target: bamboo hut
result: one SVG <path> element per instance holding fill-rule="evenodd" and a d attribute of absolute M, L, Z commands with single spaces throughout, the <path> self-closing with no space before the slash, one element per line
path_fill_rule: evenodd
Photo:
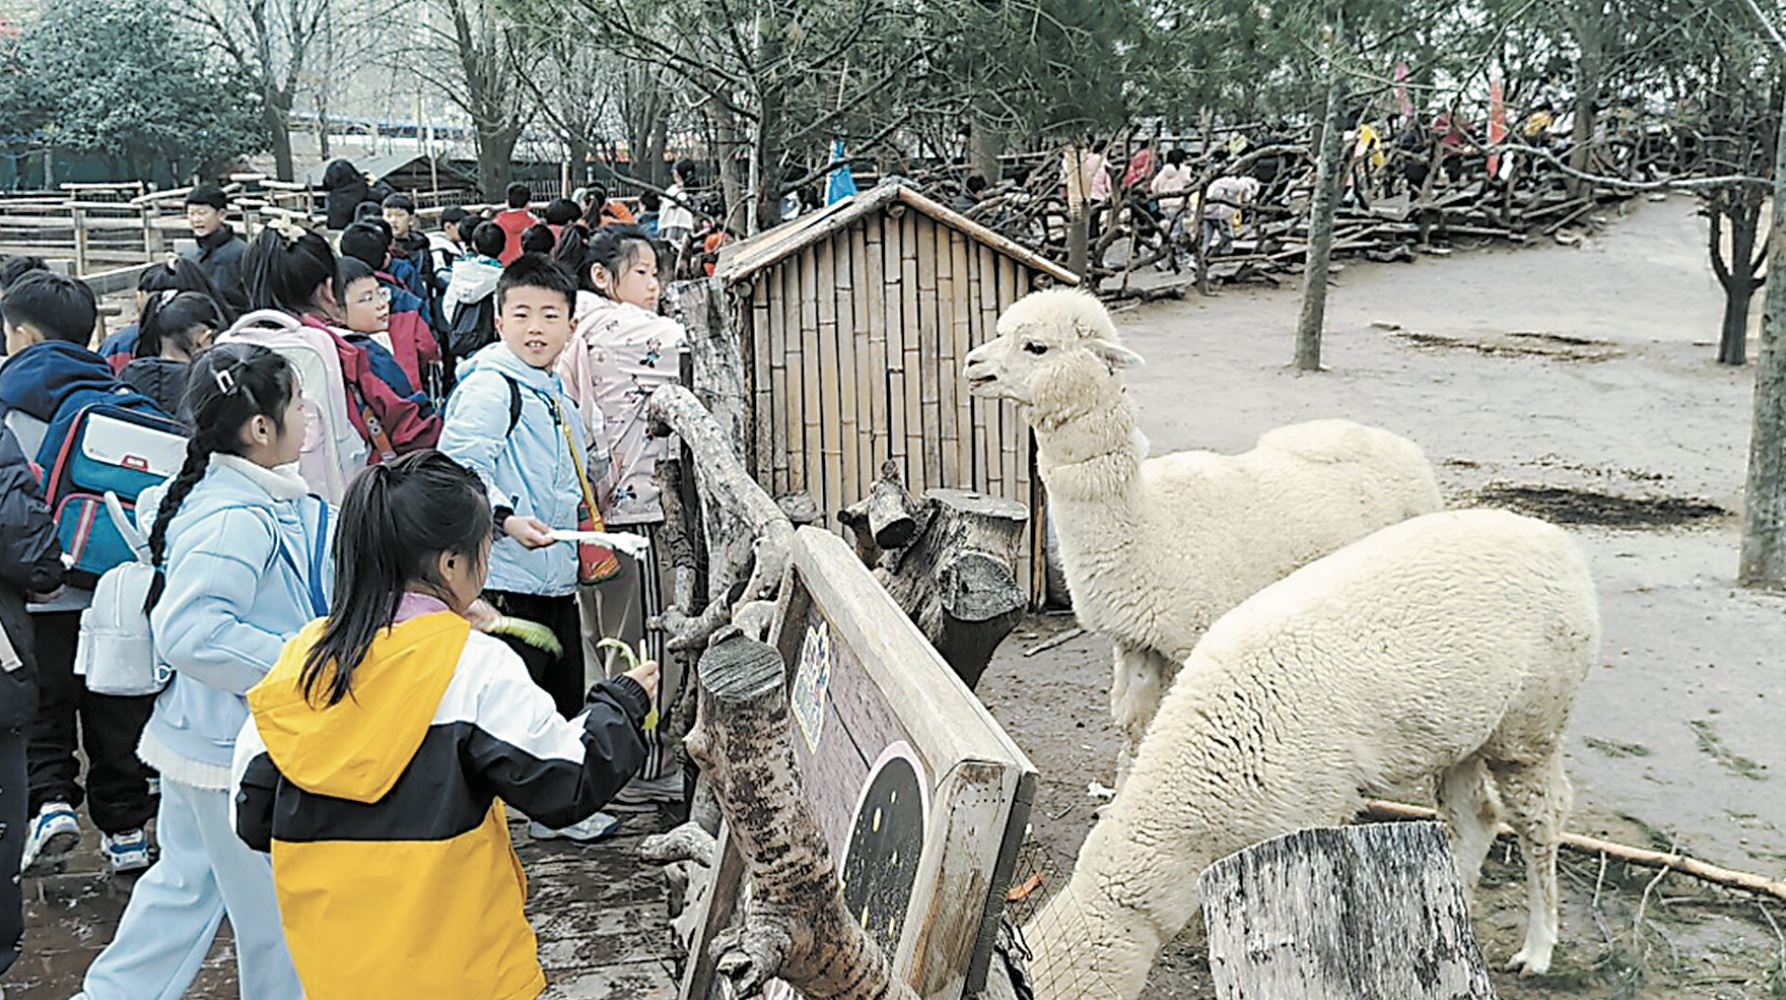
<path fill-rule="evenodd" d="M 1027 426 L 1012 405 L 969 397 L 959 373 L 967 352 L 995 336 L 996 319 L 1008 305 L 1034 289 L 1077 280 L 1063 268 L 894 180 L 727 248 L 717 260 L 715 277 L 725 289 L 726 326 L 737 332 L 745 403 L 744 450 L 751 474 L 773 495 L 806 492 L 829 517 L 867 494 L 884 460 L 896 462 L 914 496 L 932 488 L 961 488 L 1018 501 L 1030 511 L 1030 539 L 1017 570 L 1035 604 L 1043 598 L 1042 494 Z"/>

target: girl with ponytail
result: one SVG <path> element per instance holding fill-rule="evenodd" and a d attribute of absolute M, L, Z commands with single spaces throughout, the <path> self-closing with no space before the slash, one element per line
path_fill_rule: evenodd
<path fill-rule="evenodd" d="M 140 313 L 139 334 L 132 360 L 118 377 L 138 392 L 156 401 L 163 411 L 190 424 L 190 414 L 183 411 L 183 400 L 191 363 L 210 348 L 215 335 L 228 327 L 223 311 L 215 301 L 203 293 L 167 290 L 151 294 Z"/>
<path fill-rule="evenodd" d="M 656 464 L 679 454 L 679 444 L 670 438 L 651 437 L 646 407 L 652 390 L 678 380 L 687 335 L 678 322 L 658 314 L 659 266 L 655 243 L 633 226 L 607 226 L 584 238 L 568 227 L 560 244 L 561 258 L 577 255 L 576 273 L 588 297 L 579 296 L 581 319 L 558 364 L 559 373 L 583 420 L 597 502 L 607 528 L 646 534 L 664 518 L 656 483 Z M 660 633 L 647 633 L 645 621 L 663 611 L 666 586 L 652 547 L 639 560 L 623 560 L 620 575 L 579 593 L 581 621 L 588 657 L 596 659 L 595 642 L 604 637 L 618 638 L 633 646 L 649 637 L 655 657 L 664 660 Z M 672 751 L 653 731 L 648 738 L 648 758 L 638 786 L 628 796 L 679 802 L 683 791 Z M 674 702 L 681 678 L 673 673 L 663 686 L 658 708 L 666 712 Z"/>
<path fill-rule="evenodd" d="M 642 729 L 656 685 L 657 667 L 649 662 L 589 690 L 578 718 L 567 721 L 509 646 L 474 629 L 468 619 L 484 587 L 495 526 L 485 486 L 474 473 L 439 452 L 423 451 L 371 469 L 352 483 L 342 504 L 333 609 L 326 619 L 307 624 L 248 700 L 252 713 L 234 752 L 236 832 L 250 847 L 271 853 L 285 935 L 304 987 L 310 997 L 535 997 L 546 986 L 524 910 L 526 885 L 512 852 L 503 802 L 552 827 L 568 827 L 592 815 L 627 781 L 646 757 Z"/>
<path fill-rule="evenodd" d="M 230 820 L 229 767 L 236 737 L 248 715 L 245 695 L 273 666 L 284 643 L 308 621 L 327 612 L 329 510 L 286 468 L 296 461 L 305 433 L 295 373 L 280 355 L 256 345 L 226 342 L 193 362 L 184 403 L 195 429 L 177 476 L 139 497 L 138 515 L 148 526 L 151 559 L 161 572 L 146 601 L 156 656 L 174 671 L 144 730 L 138 753 L 162 775 L 158 825 L 162 856 L 137 883 L 112 942 L 85 973 L 84 1000 L 181 996 L 192 981 L 225 915 L 233 930 L 242 997 L 296 1000 L 303 995 L 281 929 L 270 861 L 236 839 Z"/>

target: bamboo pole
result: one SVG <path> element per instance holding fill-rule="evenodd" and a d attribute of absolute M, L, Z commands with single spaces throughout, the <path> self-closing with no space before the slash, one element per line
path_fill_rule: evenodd
<path fill-rule="evenodd" d="M 1708 882 L 1786 901 L 1786 883 L 1760 875 L 1726 868 L 1676 853 L 1667 853 L 1624 845 L 1583 835 L 1564 832 L 1560 837 L 1561 845 L 1585 854 L 1600 855 L 1646 867 L 1677 871 Z M 1365 812 L 1371 818 L 1397 820 L 1431 820 L 1439 818 L 1437 811 L 1431 808 L 1384 800 L 1367 800 Z M 1514 836 L 1512 828 L 1503 822 L 1497 829 L 1498 836 Z"/>

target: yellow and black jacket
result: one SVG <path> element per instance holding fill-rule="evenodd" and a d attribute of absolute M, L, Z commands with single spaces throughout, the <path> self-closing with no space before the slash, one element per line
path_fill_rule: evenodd
<path fill-rule="evenodd" d="M 380 633 L 354 676 L 351 696 L 321 709 L 303 698 L 296 683 L 306 654 L 321 633 L 322 621 L 313 622 L 288 644 L 271 673 L 247 695 L 252 714 L 236 745 L 234 810 L 237 834 L 253 848 L 271 852 L 283 929 L 308 999 L 422 997 L 432 1000 L 517 1000 L 536 997 L 546 985 L 525 911 L 526 881 L 509 839 L 502 800 L 552 828 L 569 825 L 593 813 L 627 782 L 645 758 L 641 727 L 649 706 L 643 689 L 626 677 L 593 688 L 585 714 L 570 722 L 555 713 L 552 698 L 531 681 L 521 660 L 500 641 L 470 630 L 464 618 L 445 610 L 414 617 Z"/>

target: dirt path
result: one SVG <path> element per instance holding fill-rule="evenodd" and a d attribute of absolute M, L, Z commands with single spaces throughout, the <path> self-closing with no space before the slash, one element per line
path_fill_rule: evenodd
<path fill-rule="evenodd" d="M 1387 427 L 1418 441 L 1437 465 L 1450 504 L 1511 506 L 1569 524 L 1588 548 L 1600 586 L 1605 633 L 1602 665 L 1581 692 L 1566 748 L 1576 794 L 1575 830 L 1683 850 L 1734 867 L 1786 875 L 1786 597 L 1741 592 L 1733 586 L 1753 369 L 1729 370 L 1712 362 L 1721 297 L 1705 259 L 1703 225 L 1687 199 L 1642 203 L 1582 247 L 1468 251 L 1406 265 L 1352 265 L 1339 275 L 1330 295 L 1325 374 L 1301 377 L 1286 368 L 1298 301 L 1296 289 L 1251 289 L 1128 310 L 1118 317 L 1128 344 L 1149 360 L 1129 380 L 1155 453 L 1191 448 L 1242 451 L 1266 428 L 1311 417 L 1342 416 Z M 1675 877 L 1654 887 L 1642 928 L 1632 928 L 1648 873 L 1599 870 L 1590 858 L 1569 864 L 1564 940 L 1556 974 L 1534 983 L 1501 982 L 1502 997 L 1786 997 L 1785 950 L 1752 900 L 1711 895 Z M 1043 770 L 1036 834 L 1066 866 L 1089 825 L 1088 780 L 1109 781 L 1114 742 L 1107 717 L 1108 645 L 1088 636 L 1030 659 L 1019 655 L 1035 638 L 1009 641 L 981 686 L 983 695 Z M 1515 865 L 1493 869 L 1478 927 L 1492 962 L 1512 953 L 1522 926 Z M 1200 996 L 1195 956 L 1181 947 L 1156 970 L 1152 996 Z M 1036 637 L 1064 624 L 1045 620 L 1031 627 Z"/>

